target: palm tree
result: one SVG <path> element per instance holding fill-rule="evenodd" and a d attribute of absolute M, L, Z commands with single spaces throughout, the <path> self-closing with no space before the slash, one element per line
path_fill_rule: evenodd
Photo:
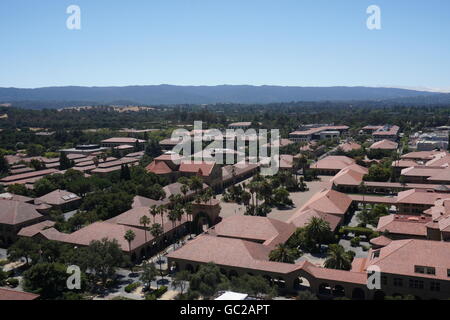
<path fill-rule="evenodd" d="M 127 241 L 129 245 L 129 250 L 131 254 L 131 242 L 135 239 L 136 235 L 134 231 L 133 230 L 129 230 L 125 232 L 124 239 L 127 240 Z"/>
<path fill-rule="evenodd" d="M 176 199 L 174 194 L 173 194 L 169 196 L 169 200 L 170 208 L 173 208 L 174 207 L 176 203 Z"/>
<path fill-rule="evenodd" d="M 155 240 L 161 236 L 164 232 L 163 233 L 163 229 L 161 225 L 157 223 L 154 223 L 150 228 L 150 232 Z"/>
<path fill-rule="evenodd" d="M 174 229 L 176 224 L 177 218 L 177 210 L 175 209 L 171 210 L 170 209 L 168 216 L 169 221 L 173 222 L 172 223 L 172 228 Z"/>
<path fill-rule="evenodd" d="M 296 251 L 290 248 L 285 244 L 280 243 L 282 244 L 278 244 L 276 248 L 270 252 L 269 257 L 270 261 L 273 261 L 287 263 L 295 263 L 295 261 L 297 257 Z"/>
<path fill-rule="evenodd" d="M 197 195 L 199 190 L 201 190 L 203 187 L 203 182 L 202 178 L 201 178 L 197 176 L 192 176 L 194 177 L 191 177 L 189 185 L 190 189 L 195 192 L 195 195 Z"/>
<path fill-rule="evenodd" d="M 306 227 L 307 232 L 310 239 L 314 240 L 317 244 L 318 249 L 320 249 L 323 242 L 331 232 L 330 226 L 328 222 L 320 218 L 314 217 L 313 216 Z"/>
<path fill-rule="evenodd" d="M 180 188 L 181 193 L 182 191 L 184 201 L 188 200 L 186 198 L 187 193 L 189 192 L 189 188 L 188 185 L 183 184 Z"/>
<path fill-rule="evenodd" d="M 248 206 L 250 202 L 251 198 L 252 197 L 250 193 L 246 191 L 245 190 L 242 194 L 241 198 L 243 203 L 244 203 L 245 206 Z"/>
<path fill-rule="evenodd" d="M 362 193 L 363 197 L 362 199 L 364 210 L 366 205 L 365 200 L 365 194 L 367 190 L 366 186 L 364 181 L 362 181 L 359 186 L 358 188 L 360 193 Z"/>
<path fill-rule="evenodd" d="M 212 188 L 208 188 L 205 193 L 205 203 L 209 201 L 211 206 L 212 200 L 214 197 L 214 190 L 213 192 Z"/>
<path fill-rule="evenodd" d="M 341 245 L 335 244 L 331 244 L 328 249 L 328 253 L 327 258 L 324 264 L 325 267 L 327 268 L 343 270 L 350 270 L 353 257 L 347 252 L 345 250 Z"/>
<path fill-rule="evenodd" d="M 252 196 L 252 204 L 255 208 L 255 194 L 256 194 L 258 190 L 258 186 L 256 182 L 252 182 L 248 185 L 249 189 L 249 190 Z M 256 201 L 256 207 L 257 205 L 257 199 Z"/>
<path fill-rule="evenodd" d="M 143 225 L 144 229 L 145 241 L 147 244 L 147 225 L 151 222 L 149 217 L 145 215 L 141 217 L 139 221 L 140 224 Z"/>
<path fill-rule="evenodd" d="M 151 233 L 155 241 L 164 233 L 163 229 L 161 225 L 157 223 L 156 223 L 152 225 L 150 229 L 150 233 Z M 161 253 L 158 249 L 158 259 L 160 267 L 160 274 L 164 279 L 162 272 Z"/>
<path fill-rule="evenodd" d="M 232 185 L 235 185 L 236 173 L 236 167 L 233 165 L 231 169 L 232 179 Z"/>
<path fill-rule="evenodd" d="M 156 205 L 152 205 L 150 209 L 149 208 L 149 212 L 153 217 L 153 223 L 156 223 L 155 219 L 157 214 L 159 213 L 158 211 L 158 207 Z"/>
<path fill-rule="evenodd" d="M 184 210 L 186 214 L 188 223 L 189 225 L 189 238 L 192 239 L 192 228 L 193 222 L 192 224 L 193 207 L 191 203 L 187 203 Z"/>
<path fill-rule="evenodd" d="M 158 205 L 158 212 L 161 216 L 161 225 L 164 233 L 164 217 L 166 209 L 164 205 L 160 205 L 159 207 Z"/>
<path fill-rule="evenodd" d="M 173 229 L 175 229 L 176 225 L 176 222 L 181 220 L 182 212 L 179 207 L 175 207 L 174 209 L 170 211 L 168 217 L 172 224 Z M 174 248 L 175 250 L 175 245 L 176 241 L 174 241 Z"/>

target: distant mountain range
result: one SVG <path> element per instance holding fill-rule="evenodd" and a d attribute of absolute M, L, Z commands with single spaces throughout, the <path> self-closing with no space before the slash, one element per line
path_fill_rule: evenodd
<path fill-rule="evenodd" d="M 258 103 L 264 104 L 268 103 L 302 101 L 376 101 L 389 100 L 410 103 L 450 103 L 450 94 L 446 94 L 395 88 L 351 87 L 294 87 L 272 86 L 229 85 L 211 86 L 186 86 L 164 85 L 153 85 L 151 86 L 100 87 L 79 87 L 75 86 L 59 87 L 51 87 L 32 89 L 6 88 L 0 88 L 0 103 L 11 103 L 32 108 L 54 108 L 88 104 L 132 104 L 155 105 L 188 104 L 237 103 L 249 104 Z"/>

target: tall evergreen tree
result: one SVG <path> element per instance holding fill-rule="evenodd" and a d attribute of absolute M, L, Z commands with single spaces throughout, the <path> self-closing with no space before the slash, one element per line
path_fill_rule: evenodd
<path fill-rule="evenodd" d="M 60 164 L 59 169 L 62 170 L 66 170 L 72 167 L 72 163 L 69 159 L 65 153 L 61 153 L 60 155 L 60 159 L 59 160 Z"/>

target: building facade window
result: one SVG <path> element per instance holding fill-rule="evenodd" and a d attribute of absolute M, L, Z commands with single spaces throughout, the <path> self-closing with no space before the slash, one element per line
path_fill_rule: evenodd
<path fill-rule="evenodd" d="M 435 275 L 436 273 L 436 271 L 434 267 L 419 266 L 415 266 L 415 273 L 427 274 L 431 275 Z"/>
<path fill-rule="evenodd" d="M 403 279 L 399 278 L 394 278 L 393 285 L 394 283 L 394 286 L 398 287 L 402 287 L 403 285 Z"/>
<path fill-rule="evenodd" d="M 440 284 L 441 283 L 432 281 L 430 284 L 430 291 L 439 292 L 440 292 Z"/>
<path fill-rule="evenodd" d="M 423 281 L 419 280 L 410 279 L 409 282 L 409 287 L 411 288 L 418 289 L 422 289 L 424 288 L 424 284 Z"/>

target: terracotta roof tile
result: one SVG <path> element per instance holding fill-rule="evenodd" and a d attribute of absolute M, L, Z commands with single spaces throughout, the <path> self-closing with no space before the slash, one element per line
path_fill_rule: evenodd
<path fill-rule="evenodd" d="M 344 156 L 329 156 L 325 158 L 320 160 L 311 166 L 312 169 L 323 169 L 340 170 L 350 165 L 355 163 L 356 162 L 352 159 L 348 157 Z"/>
<path fill-rule="evenodd" d="M 34 220 L 42 217 L 42 215 L 36 210 L 36 206 L 26 203 L 20 201 L 10 200 L 0 200 L 0 224 L 14 225 L 18 225 L 28 221 Z"/>
<path fill-rule="evenodd" d="M 380 140 L 382 141 L 375 142 L 375 143 L 371 145 L 369 149 L 389 150 L 396 150 L 398 147 L 398 143 L 388 140 Z"/>
<path fill-rule="evenodd" d="M 20 291 L 10 289 L 0 288 L 0 300 L 4 301 L 7 300 L 34 300 L 39 298 L 40 296 L 36 294 Z"/>
<path fill-rule="evenodd" d="M 334 190 L 323 189 L 323 190 L 315 194 L 300 210 L 301 211 L 308 209 L 313 209 L 325 213 L 342 215 L 346 213 L 348 209 L 352 202 L 352 200 L 350 197 L 343 193 L 338 192 Z"/>
<path fill-rule="evenodd" d="M 296 229 L 294 225 L 277 220 L 264 217 L 246 216 L 242 216 L 232 216 L 225 219 L 214 227 L 213 228 L 214 232 L 217 236 L 242 239 L 252 241 L 257 241 L 265 244 L 266 245 L 274 246 L 280 243 L 283 243 L 288 240 L 290 236 L 294 233 Z"/>
<path fill-rule="evenodd" d="M 401 240 L 393 241 L 385 247 L 378 250 L 370 249 L 366 265 L 366 269 L 371 265 L 376 265 L 385 273 L 396 274 L 415 277 L 421 277 L 433 279 L 438 279 L 448 281 L 448 271 L 450 268 L 450 243 L 438 241 L 410 239 L 408 240 Z M 415 266 L 435 267 L 435 275 L 429 274 L 421 274 L 415 273 Z M 378 255 L 373 255 L 375 251 Z"/>

